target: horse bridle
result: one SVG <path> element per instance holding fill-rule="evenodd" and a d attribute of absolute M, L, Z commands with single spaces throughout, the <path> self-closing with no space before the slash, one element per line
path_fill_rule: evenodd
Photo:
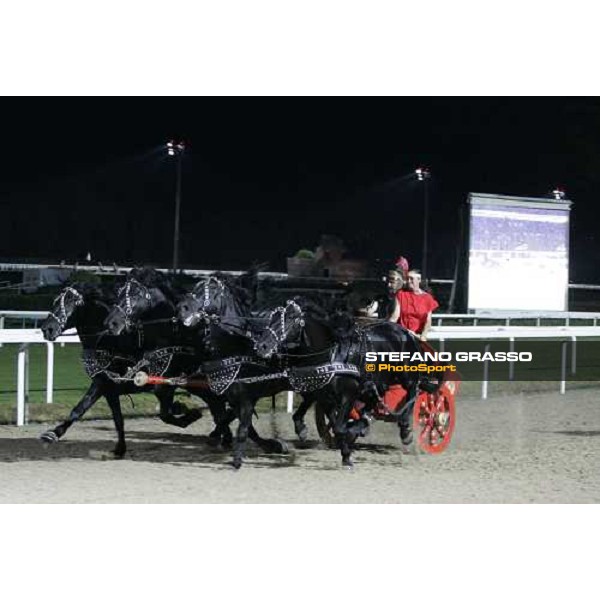
<path fill-rule="evenodd" d="M 269 325 L 265 327 L 265 331 L 270 334 L 276 342 L 274 346 L 266 355 L 269 357 L 276 351 L 278 347 L 287 338 L 286 325 L 286 313 L 288 309 L 295 309 L 299 314 L 293 318 L 295 324 L 297 322 L 300 327 L 305 327 L 304 315 L 301 307 L 293 300 L 288 300 L 285 306 L 281 306 L 277 307 L 271 311 L 268 318 L 270 323 L 275 314 L 279 313 L 280 317 L 279 324 L 281 331 L 279 335 L 274 328 Z M 255 341 L 255 349 L 257 349 L 257 344 Z"/>
<path fill-rule="evenodd" d="M 135 279 L 130 279 L 118 291 L 118 296 L 121 296 L 124 290 L 125 298 L 125 308 L 121 307 L 121 302 L 119 302 L 114 305 L 118 310 L 122 312 L 125 320 L 125 325 L 128 329 L 131 324 L 131 316 L 133 313 L 133 308 L 131 294 L 132 283 L 136 284 L 147 301 L 151 299 L 151 295 L 148 288 Z"/>
<path fill-rule="evenodd" d="M 209 276 L 207 279 L 197 285 L 191 293 L 191 296 L 197 301 L 202 302 L 202 308 L 195 311 L 195 315 L 206 320 L 218 321 L 220 317 L 216 314 L 209 314 L 206 309 L 211 305 L 210 295 L 210 285 L 212 281 L 217 284 L 217 292 L 223 294 L 225 291 L 225 285 L 221 280 L 213 276 Z M 196 293 L 196 289 L 201 286 L 203 287 L 203 292 L 201 297 Z"/>
<path fill-rule="evenodd" d="M 75 300 L 75 307 L 80 306 L 84 304 L 84 299 L 81 293 L 74 288 L 69 286 L 64 289 L 61 293 L 59 297 L 60 307 L 60 312 L 58 316 L 54 312 L 50 312 L 49 316 L 53 317 L 57 322 L 62 330 L 65 326 L 68 320 L 68 316 L 66 313 L 65 300 L 68 293 L 70 293 L 74 296 Z"/>

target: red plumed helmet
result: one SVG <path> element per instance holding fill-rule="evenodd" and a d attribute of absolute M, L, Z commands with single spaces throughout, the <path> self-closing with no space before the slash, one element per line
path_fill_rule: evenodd
<path fill-rule="evenodd" d="M 404 274 L 408 273 L 409 269 L 409 265 L 408 261 L 405 257 L 401 256 L 399 257 L 398 257 L 395 263 L 396 267 L 398 267 Z"/>

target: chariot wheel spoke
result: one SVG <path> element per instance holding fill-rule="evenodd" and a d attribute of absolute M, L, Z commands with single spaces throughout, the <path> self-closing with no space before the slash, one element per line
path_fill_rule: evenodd
<path fill-rule="evenodd" d="M 421 394 L 416 404 L 413 415 L 415 427 L 418 431 L 417 442 L 420 448 L 427 453 L 439 453 L 445 450 L 449 444 L 453 434 L 455 419 L 455 412 L 454 393 L 450 394 L 443 389 L 435 393 Z"/>

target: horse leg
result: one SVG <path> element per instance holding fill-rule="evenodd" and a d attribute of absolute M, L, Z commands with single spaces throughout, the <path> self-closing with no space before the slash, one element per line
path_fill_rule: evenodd
<path fill-rule="evenodd" d="M 174 425 L 181 428 L 185 428 L 202 417 L 202 411 L 198 408 L 194 408 L 190 409 L 180 402 L 174 400 L 175 392 L 175 388 L 168 386 L 156 386 L 154 392 L 160 403 L 160 411 L 159 416 L 162 421 L 168 424 Z"/>
<path fill-rule="evenodd" d="M 245 455 L 246 446 L 249 430 L 252 425 L 252 417 L 257 399 L 251 399 L 246 396 L 240 398 L 238 405 L 238 413 L 239 423 L 235 443 L 233 465 L 235 469 L 239 469 L 242 465 L 243 459 Z"/>
<path fill-rule="evenodd" d="M 415 381 L 409 388 L 405 406 L 407 407 L 400 416 L 398 420 L 398 426 L 399 428 L 401 441 L 404 446 L 409 446 L 413 440 L 412 417 L 413 412 L 412 407 L 418 393 L 418 382 Z"/>
<path fill-rule="evenodd" d="M 353 423 L 347 430 L 349 435 L 353 436 L 352 440 L 354 440 L 360 436 L 364 437 L 368 432 L 370 425 L 368 420 L 366 416 L 362 415 L 361 418 L 353 422 Z"/>
<path fill-rule="evenodd" d="M 334 432 L 336 443 L 342 454 L 342 462 L 343 466 L 352 467 L 353 465 L 351 458 L 352 448 L 353 443 L 357 436 L 348 430 L 348 423 L 350 412 L 354 405 L 358 386 L 357 382 L 353 381 L 341 381 L 335 382 L 336 387 L 340 388 L 342 401 L 334 422 Z M 353 385 L 355 389 L 352 389 Z"/>
<path fill-rule="evenodd" d="M 118 440 L 113 453 L 116 458 L 122 458 L 126 452 L 126 447 L 124 427 L 124 421 L 122 413 L 119 395 L 117 391 L 113 389 L 106 393 L 106 398 L 110 408 L 117 433 Z"/>
<path fill-rule="evenodd" d="M 251 423 L 248 432 L 248 437 L 264 451 L 268 453 L 288 454 L 289 450 L 287 443 L 283 440 L 275 438 L 262 438 Z"/>
<path fill-rule="evenodd" d="M 74 422 L 78 421 L 95 403 L 102 395 L 102 384 L 98 379 L 93 379 L 86 393 L 80 401 L 71 411 L 67 419 L 54 428 L 47 431 L 40 435 L 40 440 L 46 443 L 53 443 L 58 442 L 60 438 L 64 435 Z"/>
<path fill-rule="evenodd" d="M 309 409 L 316 401 L 316 396 L 313 394 L 305 394 L 299 407 L 294 413 L 292 417 L 296 434 L 301 441 L 306 441 L 308 436 L 308 429 L 304 420 L 306 414 Z"/>
<path fill-rule="evenodd" d="M 215 424 L 215 427 L 208 437 L 208 444 L 214 447 L 220 444 L 225 448 L 229 448 L 232 446 L 233 438 L 229 425 L 236 417 L 235 411 L 226 408 L 226 403 L 223 398 L 216 396 L 212 397 L 203 396 L 204 401 L 207 403 Z"/>

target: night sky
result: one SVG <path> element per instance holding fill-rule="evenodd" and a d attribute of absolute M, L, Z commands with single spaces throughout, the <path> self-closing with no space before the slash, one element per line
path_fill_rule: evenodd
<path fill-rule="evenodd" d="M 386 262 L 402 253 L 420 266 L 423 190 L 411 174 L 421 164 L 432 170 L 430 275 L 451 278 L 459 235 L 459 212 L 470 192 L 544 196 L 561 184 L 574 204 L 571 238 L 571 280 L 580 283 L 599 283 L 600 239 L 597 222 L 600 193 L 600 99 L 519 99 L 453 98 L 327 99 L 2 99 L 4 128 L 0 182 L 0 259 L 77 260 L 89 252 L 102 263 L 170 265 L 172 253 L 175 165 L 160 145 L 172 137 L 184 139 L 188 144 L 183 177 L 181 264 L 201 268 L 244 268 L 254 261 L 267 262 L 272 270 L 285 269 L 285 258 L 302 248 L 315 248 L 323 232 L 343 237 L 353 256 Z"/>

